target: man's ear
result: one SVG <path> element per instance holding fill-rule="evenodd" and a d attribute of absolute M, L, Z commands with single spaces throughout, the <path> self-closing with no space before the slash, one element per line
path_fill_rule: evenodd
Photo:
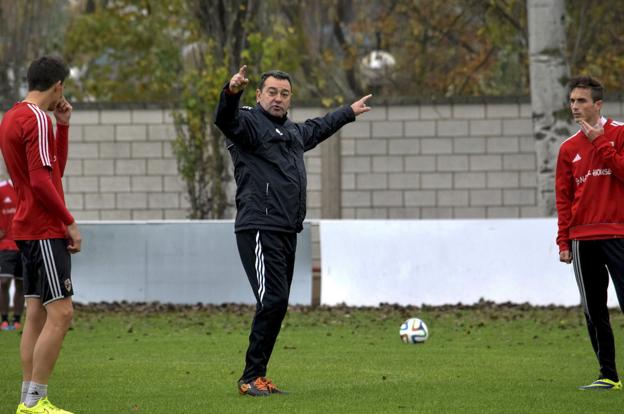
<path fill-rule="evenodd" d="M 259 102 L 260 98 L 261 91 L 260 89 L 256 89 L 256 102 Z"/>

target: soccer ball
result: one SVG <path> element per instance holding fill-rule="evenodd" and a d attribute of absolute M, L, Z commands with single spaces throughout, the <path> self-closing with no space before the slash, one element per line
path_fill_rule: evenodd
<path fill-rule="evenodd" d="M 421 319 L 417 318 L 410 318 L 403 323 L 400 328 L 400 337 L 403 343 L 411 344 L 415 344 L 422 343 L 426 341 L 429 335 L 429 331 L 425 323 Z"/>

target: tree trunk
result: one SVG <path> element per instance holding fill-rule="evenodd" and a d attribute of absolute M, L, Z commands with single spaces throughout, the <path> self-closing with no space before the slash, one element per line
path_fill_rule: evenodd
<path fill-rule="evenodd" d="M 568 64 L 565 58 L 565 0 L 527 0 L 529 35 L 530 81 L 532 113 L 537 161 L 538 205 L 543 216 L 554 216 L 556 212 L 554 187 L 556 162 L 559 146 L 564 139 L 571 135 L 572 126 L 569 120 L 567 85 L 570 73 Z"/>

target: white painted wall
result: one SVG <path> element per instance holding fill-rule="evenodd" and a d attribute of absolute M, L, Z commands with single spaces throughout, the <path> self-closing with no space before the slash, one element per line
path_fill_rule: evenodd
<path fill-rule="evenodd" d="M 322 273 L 321 304 L 333 305 L 344 302 L 349 305 L 377 305 L 381 302 L 396 303 L 403 305 L 437 305 L 458 303 L 471 304 L 483 299 L 498 302 L 528 302 L 535 305 L 557 304 L 562 305 L 578 305 L 580 301 L 572 266 L 560 263 L 555 239 L 557 226 L 556 219 L 431 220 L 326 220 L 320 222 L 321 256 Z M 612 286 L 609 292 L 609 307 L 618 306 Z"/>

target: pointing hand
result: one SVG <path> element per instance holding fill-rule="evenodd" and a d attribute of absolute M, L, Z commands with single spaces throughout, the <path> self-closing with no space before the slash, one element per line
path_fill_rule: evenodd
<path fill-rule="evenodd" d="M 357 116 L 363 113 L 370 111 L 371 109 L 370 107 L 366 105 L 366 101 L 373 96 L 370 94 L 365 96 L 351 105 L 351 107 L 355 115 Z"/>
<path fill-rule="evenodd" d="M 230 92 L 235 93 L 235 94 L 241 92 L 246 87 L 250 80 L 246 77 L 247 75 L 247 68 L 244 64 L 239 70 L 239 72 L 234 75 L 231 79 L 229 83 L 229 88 Z"/>

